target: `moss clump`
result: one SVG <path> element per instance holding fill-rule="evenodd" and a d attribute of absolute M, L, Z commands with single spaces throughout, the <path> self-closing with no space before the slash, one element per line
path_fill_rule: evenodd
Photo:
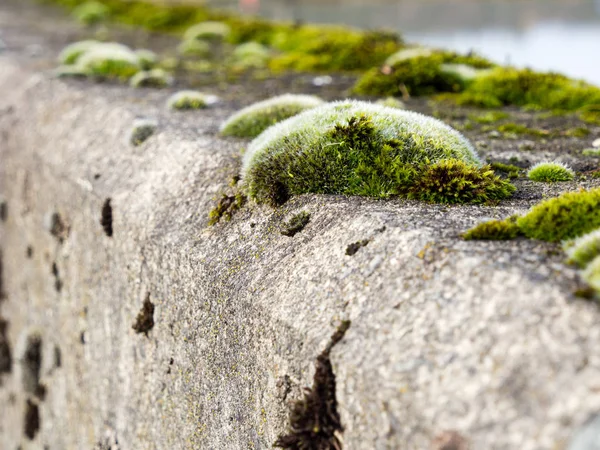
<path fill-rule="evenodd" d="M 587 148 L 589 149 L 584 149 L 581 154 L 585 156 L 600 157 L 600 148 Z"/>
<path fill-rule="evenodd" d="M 244 156 L 242 176 L 248 195 L 258 201 L 273 204 L 283 203 L 289 196 L 307 193 L 358 195 L 385 198 L 396 195 L 430 201 L 449 203 L 472 202 L 477 203 L 505 198 L 511 195 L 514 188 L 494 175 L 489 167 L 482 167 L 479 158 L 470 143 L 459 133 L 438 120 L 419 114 L 362 102 L 346 101 L 327 104 L 300 114 L 270 128 L 252 142 Z"/>
<path fill-rule="evenodd" d="M 463 56 L 452 52 L 440 51 L 431 51 L 424 55 L 418 53 L 399 58 L 389 57 L 393 64 L 369 70 L 358 80 L 353 89 L 355 93 L 364 95 L 389 96 L 413 96 L 428 95 L 443 92 L 461 92 L 475 75 L 478 69 L 490 67 L 491 63 L 485 59 L 472 55 Z M 471 76 L 465 73 L 470 70 Z"/>
<path fill-rule="evenodd" d="M 520 235 L 520 230 L 516 223 L 516 216 L 514 216 L 504 220 L 496 220 L 480 223 L 463 234 L 463 238 L 466 240 L 508 240 L 513 239 Z"/>
<path fill-rule="evenodd" d="M 305 70 L 312 71 L 331 70 L 350 71 L 363 70 L 383 63 L 386 57 L 398 50 L 402 45 L 401 39 L 397 34 L 384 31 L 360 31 L 343 27 L 298 25 L 293 23 L 278 23 L 262 19 L 242 17 L 238 15 L 210 9 L 200 5 L 174 5 L 169 2 L 155 2 L 132 0 L 125 2 L 121 0 L 97 0 L 106 7 L 112 20 L 156 31 L 181 32 L 188 30 L 188 37 L 206 39 L 197 35 L 197 29 L 189 29 L 192 25 L 204 25 L 208 22 L 218 22 L 229 28 L 226 38 L 229 43 L 238 44 L 250 41 L 255 41 L 284 53 L 280 57 L 273 59 L 269 65 L 278 70 Z M 43 0 L 60 4 L 72 10 L 79 5 L 79 0 Z M 221 40 L 222 33 L 217 30 L 216 39 Z"/>
<path fill-rule="evenodd" d="M 517 223 L 523 234 L 530 238 L 553 242 L 574 238 L 600 227 L 600 187 L 592 190 L 566 193 L 558 197 L 546 200 L 536 205 L 524 216 L 518 219 Z"/>
<path fill-rule="evenodd" d="M 180 91 L 174 94 L 168 99 L 167 104 L 170 109 L 181 110 L 186 110 L 201 109 L 217 102 L 218 100 L 216 96 L 204 94 L 200 92 L 191 90 L 183 90 L 185 91 Z"/>
<path fill-rule="evenodd" d="M 438 203 L 479 203 L 494 202 L 511 197 L 515 191 L 515 187 L 509 183 L 497 177 L 488 165 L 482 168 L 466 164 L 462 160 L 448 159 L 430 165 L 425 163 L 419 167 L 418 173 L 414 176 L 414 180 L 407 193 L 407 197 L 424 201 Z"/>
<path fill-rule="evenodd" d="M 578 81 L 572 80 L 562 75 L 551 73 L 540 73 L 527 69 L 503 68 L 497 68 L 487 74 L 476 78 L 458 98 L 459 104 L 467 104 L 485 107 L 499 107 L 505 105 L 515 105 L 554 110 L 573 111 L 583 108 L 596 107 L 600 106 L 600 88 Z"/>
<path fill-rule="evenodd" d="M 491 112 L 486 112 L 482 114 L 470 114 L 468 117 L 469 120 L 482 124 L 489 124 L 494 123 L 507 118 L 511 116 L 508 113 L 500 111 L 489 111 Z"/>
<path fill-rule="evenodd" d="M 598 256 L 593 260 L 591 261 L 582 274 L 582 278 L 600 295 L 600 256 Z"/>
<path fill-rule="evenodd" d="M 147 71 L 141 71 L 135 74 L 130 80 L 130 85 L 137 88 L 144 87 L 162 88 L 169 86 L 173 84 L 173 78 L 162 69 L 154 69 Z"/>
<path fill-rule="evenodd" d="M 54 70 L 54 75 L 58 78 L 85 78 L 88 76 L 87 72 L 76 66 L 72 65 L 62 65 Z"/>
<path fill-rule="evenodd" d="M 387 57 L 401 46 L 401 39 L 397 34 L 379 31 L 371 31 L 363 32 L 342 27 L 303 25 L 292 30 L 285 28 L 275 32 L 268 41 L 264 43 L 286 53 L 281 56 L 273 59 L 269 65 L 275 71 L 284 70 L 310 71 L 319 70 L 348 71 L 362 70 L 381 64 Z"/>
<path fill-rule="evenodd" d="M 577 238 L 568 240 L 563 242 L 563 248 L 567 254 L 570 262 L 574 263 L 581 267 L 585 267 L 589 263 L 595 258 L 600 255 L 600 228 L 599 228 Z"/>
<path fill-rule="evenodd" d="M 66 46 L 60 53 L 58 57 L 59 62 L 64 65 L 70 65 L 75 64 L 80 56 L 94 47 L 102 43 L 98 41 L 94 40 L 85 40 L 72 43 Z"/>
<path fill-rule="evenodd" d="M 310 220 L 310 215 L 307 211 L 303 211 L 291 217 L 288 221 L 284 223 L 281 230 L 281 234 L 285 236 L 292 237 L 299 232 L 303 230 Z"/>
<path fill-rule="evenodd" d="M 530 180 L 540 182 L 557 182 L 572 181 L 575 175 L 573 170 L 564 164 L 559 162 L 540 162 L 531 167 L 527 172 L 527 176 Z"/>
<path fill-rule="evenodd" d="M 386 58 L 384 65 L 391 67 L 401 62 L 411 59 L 422 57 L 428 57 L 434 54 L 434 49 L 429 48 L 425 47 L 412 47 L 399 50 Z"/>
<path fill-rule="evenodd" d="M 222 41 L 226 39 L 232 30 L 229 25 L 223 22 L 213 21 L 206 21 L 195 25 L 186 30 L 184 34 L 184 41 L 193 40 L 216 41 Z"/>
<path fill-rule="evenodd" d="M 153 51 L 146 49 L 139 49 L 134 51 L 138 59 L 140 66 L 143 70 L 149 70 L 153 68 L 157 64 L 158 60 L 158 56 Z"/>
<path fill-rule="evenodd" d="M 141 70 L 150 70 L 139 77 L 139 81 L 147 80 L 149 75 L 156 76 L 160 73 L 150 69 L 156 64 L 158 58 L 154 52 L 145 49 L 133 50 L 125 45 L 115 42 L 102 42 L 89 40 L 71 43 L 60 52 L 58 59 L 65 66 L 59 70 L 67 76 L 72 74 L 92 76 L 107 78 L 129 79 Z"/>
<path fill-rule="evenodd" d="M 231 57 L 233 66 L 237 68 L 247 69 L 248 68 L 261 68 L 266 67 L 271 55 L 270 50 L 265 46 L 256 42 L 247 42 L 236 47 L 233 51 Z"/>
<path fill-rule="evenodd" d="M 88 25 L 92 25 L 103 21 L 107 19 L 109 15 L 109 9 L 102 3 L 95 1 L 86 1 L 74 9 L 72 14 L 75 19 L 81 23 Z"/>
<path fill-rule="evenodd" d="M 130 134 L 129 141 L 132 145 L 137 146 L 141 144 L 154 134 L 156 130 L 158 125 L 156 121 L 151 119 L 136 119 L 132 127 Z"/>
<path fill-rule="evenodd" d="M 506 136 L 511 136 L 515 137 L 519 135 L 527 135 L 537 137 L 548 137 L 551 133 L 547 130 L 531 128 L 523 125 L 510 122 L 498 126 L 497 130 L 502 133 Z"/>
<path fill-rule="evenodd" d="M 286 94 L 253 104 L 241 110 L 233 115 L 224 122 L 221 127 L 221 134 L 225 136 L 248 137 L 255 137 L 272 125 L 290 117 L 296 115 L 305 110 L 321 105 L 324 102 L 318 97 L 306 95 Z"/>
<path fill-rule="evenodd" d="M 491 162 L 490 167 L 495 171 L 504 173 L 509 179 L 513 179 L 518 178 L 521 169 L 514 165 L 497 162 Z"/>
<path fill-rule="evenodd" d="M 138 72 L 141 68 L 137 55 L 130 49 L 119 44 L 101 44 L 92 47 L 78 58 L 76 65 L 81 69 L 90 75 L 100 77 L 108 78 L 129 79 Z"/>
<path fill-rule="evenodd" d="M 212 54 L 211 46 L 208 42 L 196 40 L 184 40 L 178 45 L 177 50 L 178 53 L 183 56 L 187 56 L 198 57 L 203 58 L 208 57 Z"/>

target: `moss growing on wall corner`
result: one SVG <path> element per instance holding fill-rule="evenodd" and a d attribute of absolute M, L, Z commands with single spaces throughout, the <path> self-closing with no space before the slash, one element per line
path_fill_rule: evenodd
<path fill-rule="evenodd" d="M 466 232 L 464 236 L 468 239 L 511 239 L 521 234 L 529 238 L 552 242 L 559 242 L 563 240 L 576 238 L 600 227 L 600 187 L 588 191 L 568 192 L 557 197 L 545 200 L 532 207 L 528 213 L 515 219 L 511 218 L 504 221 L 493 221 L 481 224 Z M 512 223 L 516 223 L 516 227 Z"/>
<path fill-rule="evenodd" d="M 520 230 L 516 223 L 516 216 L 515 216 L 502 220 L 496 220 L 480 223 L 463 234 L 463 238 L 466 240 L 508 240 L 513 239 L 520 235 Z"/>

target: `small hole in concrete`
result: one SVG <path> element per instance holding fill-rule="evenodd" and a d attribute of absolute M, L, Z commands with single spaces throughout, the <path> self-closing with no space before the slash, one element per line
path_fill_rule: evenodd
<path fill-rule="evenodd" d="M 23 388 L 26 392 L 43 397 L 44 388 L 40 384 L 40 375 L 42 360 L 42 340 L 38 335 L 28 336 L 26 349 L 22 361 L 23 366 L 22 371 L 22 380 Z"/>
<path fill-rule="evenodd" d="M 61 243 L 68 237 L 69 233 L 69 228 L 61 216 L 58 212 L 54 212 L 47 219 L 46 225 L 51 234 Z"/>
<path fill-rule="evenodd" d="M 10 346 L 8 340 L 7 332 L 8 326 L 8 322 L 6 321 L 0 316 L 0 374 L 5 373 L 10 373 L 12 370 L 12 359 Z"/>
<path fill-rule="evenodd" d="M 97 180 L 101 177 L 101 174 L 100 173 L 96 173 L 95 175 L 94 173 L 94 179 Z"/>
<path fill-rule="evenodd" d="M 1 248 L 0 251 L 0 302 L 1 304 L 2 300 L 6 298 L 6 295 L 4 291 L 4 286 L 3 281 L 4 283 L 3 274 L 3 256 Z"/>
<path fill-rule="evenodd" d="M 113 233 L 112 220 L 113 220 L 112 213 L 111 199 L 107 198 L 104 203 L 101 212 L 101 218 L 100 223 L 102 226 L 106 235 L 112 237 Z"/>
<path fill-rule="evenodd" d="M 85 331 L 82 331 L 80 334 L 80 342 L 82 345 L 86 344 L 86 335 Z"/>
<path fill-rule="evenodd" d="M 367 245 L 370 241 L 367 239 L 364 240 L 355 242 L 348 245 L 346 249 L 346 255 L 351 256 L 352 256 L 357 253 L 359 249 Z"/>
<path fill-rule="evenodd" d="M 340 415 L 337 409 L 336 388 L 336 379 L 330 359 L 330 351 L 343 337 L 350 325 L 350 321 L 344 321 L 332 336 L 326 348 L 317 358 L 312 388 L 306 388 L 304 392 L 304 398 L 297 400 L 292 406 L 290 414 L 290 424 L 287 434 L 280 435 L 273 447 L 294 450 L 300 449 L 313 450 L 330 450 L 342 448 L 342 443 L 339 436 L 343 430 Z"/>
<path fill-rule="evenodd" d="M 54 367 L 56 368 L 60 368 L 62 365 L 62 357 L 61 350 L 59 346 L 55 346 L 54 349 Z"/>
<path fill-rule="evenodd" d="M 28 246 L 26 250 L 26 257 L 29 259 L 33 258 L 34 250 L 32 246 Z"/>
<path fill-rule="evenodd" d="M 150 300 L 150 294 L 148 293 L 144 301 L 142 308 L 138 314 L 135 322 L 132 327 L 137 333 L 143 333 L 147 336 L 149 331 L 153 328 L 154 324 L 153 314 L 154 312 L 154 304 Z"/>
<path fill-rule="evenodd" d="M 0 202 L 0 221 L 4 222 L 7 220 L 8 216 L 8 206 L 6 202 L 5 201 L 1 201 L 3 202 Z"/>
<path fill-rule="evenodd" d="M 61 291 L 63 285 L 56 262 L 53 262 L 52 267 L 52 273 L 54 277 L 55 280 L 54 285 L 56 291 L 59 292 Z"/>
<path fill-rule="evenodd" d="M 24 434 L 29 440 L 33 440 L 38 432 L 40 427 L 40 418 L 39 409 L 37 405 L 30 400 L 27 400 L 25 411 L 24 424 Z"/>

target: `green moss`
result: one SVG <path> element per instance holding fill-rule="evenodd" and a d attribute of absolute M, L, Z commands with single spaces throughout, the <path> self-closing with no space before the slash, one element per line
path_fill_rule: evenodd
<path fill-rule="evenodd" d="M 582 155 L 587 156 L 600 157 L 600 148 L 587 148 L 589 149 L 585 149 L 582 151 Z"/>
<path fill-rule="evenodd" d="M 600 106 L 600 88 L 578 81 L 574 81 L 562 75 L 551 73 L 540 73 L 527 69 L 503 68 L 497 68 L 487 74 L 476 78 L 458 98 L 459 104 L 467 104 L 485 107 L 499 107 L 505 105 L 527 106 L 553 110 L 574 111 L 585 107 Z"/>
<path fill-rule="evenodd" d="M 94 46 L 80 56 L 77 60 L 77 66 L 84 71 L 93 76 L 108 78 L 128 79 L 140 71 L 140 66 L 138 58 L 135 53 L 126 47 L 119 44 L 110 43 Z"/>
<path fill-rule="evenodd" d="M 590 130 L 588 128 L 582 127 L 575 127 L 565 131 L 563 134 L 566 136 L 571 137 L 582 138 L 587 136 L 590 134 Z"/>
<path fill-rule="evenodd" d="M 600 256 L 598 256 L 593 260 L 591 261 L 582 274 L 582 278 L 600 295 Z"/>
<path fill-rule="evenodd" d="M 562 163 L 556 162 L 540 162 L 531 167 L 527 173 L 527 176 L 530 180 L 540 182 L 557 182 L 572 181 L 575 175 L 572 169 Z"/>
<path fill-rule="evenodd" d="M 89 75 L 87 72 L 76 66 L 72 65 L 62 65 L 54 70 L 54 75 L 59 78 L 85 78 Z"/>
<path fill-rule="evenodd" d="M 373 68 L 368 71 L 358 80 L 353 89 L 355 93 L 364 95 L 387 96 L 396 96 L 405 95 L 417 96 L 445 92 L 461 92 L 472 80 L 457 70 L 450 70 L 449 64 L 471 65 L 473 69 L 492 66 L 490 62 L 476 56 L 464 56 L 452 52 L 436 51 L 426 55 L 395 59 L 392 66 L 387 65 L 380 68 Z"/>
<path fill-rule="evenodd" d="M 177 50 L 178 53 L 183 56 L 190 56 L 203 58 L 211 56 L 212 52 L 210 43 L 204 41 L 196 40 L 184 40 L 178 45 Z"/>
<path fill-rule="evenodd" d="M 169 86 L 173 84 L 173 78 L 162 69 L 154 69 L 147 71 L 141 71 L 135 74 L 130 80 L 130 85 L 137 88 L 144 87 L 162 88 Z"/>
<path fill-rule="evenodd" d="M 158 125 L 156 121 L 151 119 L 136 119 L 132 127 L 130 134 L 129 140 L 132 145 L 137 146 L 141 145 L 144 142 L 151 136 L 153 135 L 156 130 Z"/>
<path fill-rule="evenodd" d="M 515 216 L 502 220 L 496 220 L 480 223 L 463 234 L 463 238 L 466 240 L 508 240 L 513 239 L 520 235 L 520 230 L 516 223 L 516 216 Z"/>
<path fill-rule="evenodd" d="M 59 62 L 64 65 L 70 65 L 75 64 L 80 56 L 94 47 L 101 43 L 95 40 L 85 40 L 72 43 L 66 46 L 60 53 L 58 57 Z"/>
<path fill-rule="evenodd" d="M 568 240 L 563 242 L 563 248 L 567 254 L 570 262 L 576 264 L 580 267 L 584 267 L 594 259 L 600 255 L 600 227 L 584 235 L 577 238 Z"/>
<path fill-rule="evenodd" d="M 363 32 L 342 27 L 326 26 L 303 25 L 292 30 L 288 29 L 276 31 L 267 44 L 286 53 L 280 57 L 273 58 L 269 66 L 274 70 L 291 70 L 308 71 L 321 70 L 354 71 L 368 68 L 382 63 L 384 59 L 401 45 L 401 41 L 398 35 L 392 33 L 369 31 Z"/>
<path fill-rule="evenodd" d="M 236 47 L 233 51 L 231 57 L 231 63 L 234 67 L 243 69 L 252 68 L 262 68 L 266 66 L 271 56 L 271 53 L 268 47 L 256 42 L 247 42 Z"/>
<path fill-rule="evenodd" d="M 97 1 L 87 1 L 73 9 L 73 17 L 80 22 L 87 25 L 92 25 L 103 21 L 107 19 L 109 15 L 109 8 Z"/>
<path fill-rule="evenodd" d="M 313 108 L 323 103 L 318 97 L 306 95 L 285 94 L 264 101 L 258 102 L 240 110 L 225 121 L 221 127 L 221 134 L 225 136 L 248 137 L 254 137 L 258 135 L 267 128 L 272 125 L 308 109 Z"/>
<path fill-rule="evenodd" d="M 213 21 L 205 21 L 195 25 L 186 30 L 183 37 L 184 41 L 193 40 L 218 41 L 222 41 L 226 39 L 232 30 L 229 25 L 223 22 Z"/>
<path fill-rule="evenodd" d="M 158 56 L 153 51 L 146 49 L 139 49 L 134 51 L 138 59 L 140 66 L 143 70 L 149 70 L 153 68 L 157 64 L 158 60 Z"/>
<path fill-rule="evenodd" d="M 512 123 L 507 123 L 499 126 L 498 131 L 506 135 L 516 135 L 514 136 L 523 135 L 527 135 L 535 137 L 547 137 L 551 134 L 548 130 L 530 128 L 526 126 L 520 124 Z"/>
<path fill-rule="evenodd" d="M 518 178 L 521 169 L 514 165 L 497 162 L 493 162 L 489 165 L 494 171 L 499 172 L 505 173 L 509 179 L 513 179 Z"/>
<path fill-rule="evenodd" d="M 491 112 L 486 112 L 482 114 L 469 114 L 468 119 L 481 124 L 489 124 L 494 123 L 507 118 L 511 116 L 508 113 L 500 111 L 489 111 Z"/>
<path fill-rule="evenodd" d="M 547 241 L 556 242 L 577 237 L 600 227 L 600 188 L 592 190 L 566 193 L 558 197 L 546 200 L 536 205 L 524 216 L 518 219 L 517 224 L 525 236 L 532 238 Z"/>
<path fill-rule="evenodd" d="M 209 213 L 209 220 L 208 224 L 212 226 L 219 222 L 222 218 L 227 221 L 231 220 L 233 214 L 244 206 L 246 202 L 246 196 L 238 192 L 233 195 L 222 194 L 222 195 L 218 203 Z"/>
<path fill-rule="evenodd" d="M 407 193 L 407 197 L 430 202 L 451 204 L 456 203 L 479 203 L 494 202 L 511 197 L 516 188 L 511 184 L 497 177 L 489 166 L 482 167 L 476 167 L 465 164 L 463 161 L 450 159 L 440 161 L 431 165 L 423 165 L 419 168 L 418 173 Z"/>
<path fill-rule="evenodd" d="M 347 101 L 328 104 L 308 111 L 270 128 L 253 141 L 244 155 L 242 177 L 249 196 L 260 202 L 282 204 L 289 196 L 307 193 L 358 195 L 385 198 L 397 195 L 429 201 L 448 203 L 472 202 L 477 203 L 505 198 L 512 194 L 514 187 L 495 176 L 489 167 L 481 167 L 480 160 L 469 142 L 459 133 L 441 122 L 419 114 L 362 102 Z"/>
<path fill-rule="evenodd" d="M 342 27 L 305 25 L 301 26 L 291 23 L 277 23 L 262 19 L 242 17 L 237 15 L 207 8 L 201 5 L 174 5 L 161 2 L 147 2 L 136 0 L 124 2 L 120 0 L 99 0 L 108 10 L 111 20 L 156 31 L 164 31 L 180 33 L 201 22 L 219 22 L 230 28 L 225 38 L 231 43 L 237 44 L 250 41 L 255 41 L 285 53 L 281 57 L 272 61 L 273 68 L 280 70 L 335 70 L 348 71 L 363 70 L 382 63 L 386 58 L 403 45 L 401 39 L 397 34 L 381 31 L 360 31 Z M 78 0 L 38 0 L 62 5 L 72 10 L 78 5 Z M 187 35 L 202 38 L 195 32 L 189 31 Z"/>
<path fill-rule="evenodd" d="M 213 95 L 208 95 L 197 91 L 187 90 L 174 93 L 168 100 L 167 104 L 170 109 L 181 110 L 186 110 L 201 109 L 217 102 L 218 98 Z"/>
<path fill-rule="evenodd" d="M 287 236 L 292 237 L 299 232 L 303 230 L 310 220 L 310 215 L 307 211 L 303 211 L 291 217 L 288 221 L 284 223 L 281 230 L 281 234 Z"/>

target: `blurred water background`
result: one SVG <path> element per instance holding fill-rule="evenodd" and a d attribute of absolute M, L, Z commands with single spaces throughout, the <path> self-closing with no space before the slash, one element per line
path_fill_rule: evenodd
<path fill-rule="evenodd" d="M 386 28 L 401 32 L 407 41 L 465 52 L 473 50 L 499 63 L 550 71 L 555 71 L 600 85 L 600 0 L 209 0 L 209 4 L 221 7 L 236 8 L 247 14 L 255 13 L 261 16 L 276 19 L 319 23 L 342 24 L 362 28 Z"/>

